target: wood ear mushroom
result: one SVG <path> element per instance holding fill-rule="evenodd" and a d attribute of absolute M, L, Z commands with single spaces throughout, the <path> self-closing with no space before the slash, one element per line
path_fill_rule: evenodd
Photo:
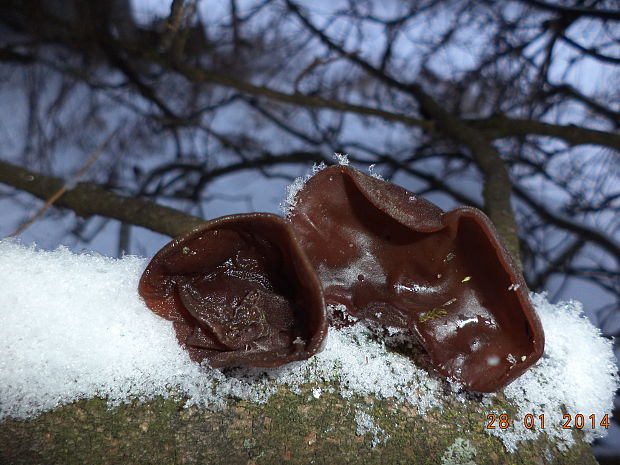
<path fill-rule="evenodd" d="M 277 367 L 289 362 L 308 358 L 321 350 L 327 331 L 327 326 L 322 289 L 317 276 L 295 237 L 288 222 L 279 216 L 264 213 L 225 216 L 208 222 L 176 238 L 157 253 L 147 267 L 139 283 L 139 292 L 146 303 L 155 313 L 173 322 L 177 337 L 195 361 L 207 360 L 212 367 L 239 366 Z"/>
<path fill-rule="evenodd" d="M 140 280 L 139 293 L 154 312 L 173 322 L 179 341 L 186 347 L 193 361 L 207 360 L 212 367 L 240 365 L 266 367 L 276 367 L 292 361 L 306 359 L 320 351 L 327 333 L 326 304 L 343 305 L 352 316 L 388 327 L 397 327 L 415 336 L 427 352 L 434 370 L 472 391 L 493 392 L 509 384 L 540 358 L 544 349 L 543 328 L 530 301 L 522 274 L 499 238 L 490 220 L 476 208 L 461 207 L 447 212 L 400 187 L 343 165 L 325 168 L 310 178 L 294 199 L 295 206 L 288 219 L 265 213 L 233 215 L 212 220 L 173 240 L 153 257 Z"/>
<path fill-rule="evenodd" d="M 318 171 L 295 196 L 295 207 L 289 219 L 302 246 L 322 281 L 327 304 L 344 304 L 354 317 L 408 330 L 417 337 L 429 355 L 433 366 L 439 373 L 473 391 L 493 392 L 510 383 L 540 358 L 544 349 L 544 336 L 541 324 L 530 302 L 522 275 L 487 217 L 476 208 L 464 207 L 444 212 L 433 204 L 395 185 L 364 174 L 347 166 L 334 166 Z"/>

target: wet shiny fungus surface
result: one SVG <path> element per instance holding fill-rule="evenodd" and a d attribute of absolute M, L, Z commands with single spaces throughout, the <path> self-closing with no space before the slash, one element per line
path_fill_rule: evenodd
<path fill-rule="evenodd" d="M 212 367 L 240 365 L 274 367 L 311 357 L 321 349 L 327 333 L 326 304 L 340 306 L 351 316 L 386 327 L 396 327 L 418 340 L 427 352 L 432 369 L 469 390 L 492 393 L 510 383 L 541 357 L 544 347 L 543 329 L 528 297 L 526 286 L 520 271 L 500 241 L 490 220 L 476 208 L 461 207 L 447 212 L 400 187 L 368 175 L 345 165 L 327 167 L 311 177 L 294 198 L 294 207 L 288 219 L 265 213 L 233 215 L 212 220 L 172 241 L 155 255 L 140 280 L 139 293 L 154 312 L 173 322 L 179 340 L 195 361 L 207 360 Z"/>
<path fill-rule="evenodd" d="M 149 307 L 157 314 L 172 321 L 179 340 L 187 349 L 192 359 L 196 361 L 208 360 L 209 365 L 216 367 L 234 365 L 274 367 L 296 360 L 306 359 L 321 349 L 327 331 L 323 297 L 320 282 L 293 234 L 288 222 L 278 216 L 265 213 L 226 216 L 210 221 L 175 239 L 154 256 L 140 280 L 139 291 Z"/>
<path fill-rule="evenodd" d="M 301 244 L 317 272 L 323 285 L 327 304 L 342 304 L 355 317 L 411 331 L 425 348 L 435 369 L 443 375 L 464 385 L 467 389 L 483 392 L 495 391 L 512 381 L 540 358 L 544 347 L 544 337 L 541 324 L 530 302 L 522 275 L 499 239 L 489 219 L 477 209 L 466 207 L 444 212 L 429 202 L 397 186 L 364 174 L 347 166 L 333 166 L 323 170 L 310 179 L 296 197 L 290 220 Z"/>

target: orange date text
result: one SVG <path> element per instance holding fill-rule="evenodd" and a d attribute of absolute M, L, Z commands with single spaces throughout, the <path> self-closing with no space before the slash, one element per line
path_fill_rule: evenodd
<path fill-rule="evenodd" d="M 593 414 L 587 416 L 582 414 L 563 414 L 562 429 L 581 429 L 588 428 L 593 429 L 600 425 L 606 429 L 609 427 L 609 415 L 607 414 L 600 418 Z M 492 414 L 487 414 L 487 429 L 506 429 L 510 427 L 513 421 L 507 414 Z M 535 414 L 526 414 L 522 420 L 523 426 L 528 429 L 545 429 L 545 414 L 533 415 Z"/>

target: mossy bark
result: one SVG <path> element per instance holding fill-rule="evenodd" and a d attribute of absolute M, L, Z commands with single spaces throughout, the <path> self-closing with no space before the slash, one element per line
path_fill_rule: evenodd
<path fill-rule="evenodd" d="M 500 440 L 485 433 L 488 409 L 476 402 L 453 402 L 442 410 L 434 409 L 422 414 L 413 406 L 384 399 L 366 398 L 343 399 L 338 393 L 323 393 L 316 399 L 308 387 L 297 395 L 283 388 L 265 404 L 231 400 L 226 408 L 216 411 L 196 407 L 184 408 L 184 401 L 158 399 L 145 403 L 136 402 L 111 409 L 100 399 L 90 399 L 59 408 L 28 421 L 5 420 L 0 425 L 0 464 L 135 464 L 332 464 L 336 463 L 385 464 L 596 464 L 589 446 L 577 439 L 577 444 L 563 453 L 544 433 L 537 441 L 522 442 L 516 453 L 507 453 Z M 362 435 L 354 416 L 361 410 L 368 412 L 377 428 Z M 464 442 L 468 447 L 458 450 Z"/>

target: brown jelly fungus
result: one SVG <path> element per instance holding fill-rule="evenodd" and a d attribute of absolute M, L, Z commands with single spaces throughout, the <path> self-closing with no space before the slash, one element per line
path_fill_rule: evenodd
<path fill-rule="evenodd" d="M 510 383 L 541 357 L 544 347 L 544 336 L 541 324 L 530 302 L 521 272 L 501 242 L 490 220 L 476 208 L 464 207 L 445 212 L 433 204 L 402 188 L 340 164 L 321 170 L 307 182 L 294 199 L 295 206 L 289 218 L 300 242 L 321 280 L 327 304 L 344 305 L 352 316 L 409 331 L 416 337 L 428 353 L 432 365 L 439 373 L 473 391 L 492 392 Z"/>
<path fill-rule="evenodd" d="M 140 280 L 139 291 L 146 303 L 155 313 L 173 322 L 177 337 L 195 361 L 207 360 L 212 367 L 235 366 L 277 367 L 292 361 L 309 358 L 321 349 L 327 332 L 324 301 L 320 281 L 294 235 L 289 223 L 281 217 L 265 213 L 254 213 L 227 216 L 210 221 L 174 239 L 154 256 Z"/>

